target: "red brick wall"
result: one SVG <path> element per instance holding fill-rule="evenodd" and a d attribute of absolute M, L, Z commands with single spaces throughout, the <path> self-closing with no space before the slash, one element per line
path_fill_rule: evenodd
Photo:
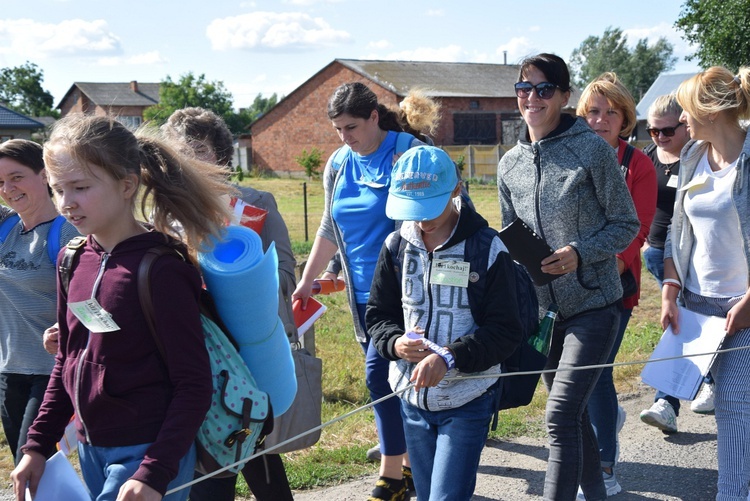
<path fill-rule="evenodd" d="M 283 100 L 266 115 L 252 125 L 252 164 L 263 170 L 270 170 L 280 173 L 299 173 L 303 170 L 293 158 L 300 155 L 304 149 L 309 151 L 316 147 L 323 152 L 323 167 L 328 158 L 342 143 L 331 125 L 326 113 L 328 99 L 339 85 L 349 82 L 362 81 L 375 92 L 380 103 L 390 107 L 397 107 L 397 96 L 392 92 L 337 63 L 333 62 Z M 501 131 L 500 114 L 517 112 L 516 100 L 512 98 L 439 98 L 442 105 L 442 116 L 435 140 L 435 145 L 454 145 L 453 112 L 497 112 L 498 143 Z M 470 109 L 470 101 L 479 101 L 479 109 Z"/>

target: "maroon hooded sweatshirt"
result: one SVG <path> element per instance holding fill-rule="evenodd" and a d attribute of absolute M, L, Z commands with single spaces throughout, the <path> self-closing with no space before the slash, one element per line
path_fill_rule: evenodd
<path fill-rule="evenodd" d="M 28 433 L 28 441 L 22 450 L 38 452 L 48 457 L 55 452 L 55 446 L 74 412 L 78 439 L 93 446 L 118 447 L 151 443 L 139 468 L 132 478 L 143 482 L 164 495 L 169 482 L 176 477 L 180 459 L 187 453 L 210 406 L 212 386 L 209 360 L 204 342 L 199 310 L 201 279 L 195 266 L 173 256 L 165 256 L 157 260 L 151 271 L 151 296 L 156 314 L 155 325 L 166 354 L 163 360 L 150 332 L 140 305 L 136 280 L 139 265 L 147 249 L 166 242 L 166 236 L 156 231 L 132 237 L 118 244 L 107 254 L 90 235 L 74 266 L 67 296 L 58 288 L 59 353 L 39 413 Z M 90 332 L 68 308 L 67 304 L 93 298 L 111 315 L 119 330 L 103 333 Z"/>

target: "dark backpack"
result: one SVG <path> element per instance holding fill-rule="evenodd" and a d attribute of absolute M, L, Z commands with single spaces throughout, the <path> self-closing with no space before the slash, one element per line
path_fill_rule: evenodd
<path fill-rule="evenodd" d="M 253 377 L 238 352 L 238 345 L 221 320 L 209 293 L 203 289 L 200 299 L 201 320 L 207 349 L 226 353 L 220 362 L 210 356 L 213 386 L 212 405 L 198 433 L 196 442 L 198 453 L 196 468 L 200 473 L 210 473 L 251 456 L 273 428 L 273 413 L 268 395 L 258 388 Z M 154 263 L 164 255 L 184 260 L 184 256 L 176 249 L 165 244 L 148 249 L 140 263 L 137 278 L 137 287 L 142 310 L 152 336 L 164 363 L 167 355 L 155 328 L 155 313 L 150 290 L 150 272 Z M 66 295 L 76 258 L 86 242 L 85 237 L 75 237 L 66 247 L 59 269 L 61 286 Z M 239 465 L 214 476 L 218 478 L 235 475 L 244 465 Z"/>
<path fill-rule="evenodd" d="M 535 289 L 524 267 L 513 261 L 517 298 L 523 333 L 521 342 L 511 355 L 502 363 L 503 372 L 510 373 L 524 371 L 538 371 L 544 368 L 547 358 L 529 345 L 528 340 L 537 330 L 539 323 L 539 307 Z M 464 260 L 470 264 L 470 270 L 477 272 L 479 279 L 475 282 L 469 281 L 467 291 L 470 308 L 475 319 L 480 317 L 480 310 L 485 289 L 490 246 L 494 237 L 498 235 L 497 231 L 487 226 L 471 235 L 465 242 L 464 251 Z M 500 391 L 497 407 L 497 411 L 506 409 L 528 405 L 533 397 L 540 375 L 530 375 L 505 377 L 498 380 Z M 406 242 L 399 234 L 398 238 L 388 240 L 388 248 L 400 284 L 401 280 L 401 268 Z M 492 426 L 495 430 L 496 416 Z"/>
<path fill-rule="evenodd" d="M 65 217 L 59 214 L 52 222 L 48 231 L 47 240 L 47 252 L 50 262 L 55 266 L 58 254 L 61 248 L 61 229 L 65 221 Z M 20 215 L 14 214 L 4 220 L 0 226 L 0 245 L 4 242 L 12 229 L 20 220 Z"/>

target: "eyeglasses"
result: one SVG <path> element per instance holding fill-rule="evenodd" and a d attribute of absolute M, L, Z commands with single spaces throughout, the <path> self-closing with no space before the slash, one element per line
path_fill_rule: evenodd
<path fill-rule="evenodd" d="M 558 86 L 548 82 L 542 82 L 536 85 L 533 85 L 529 82 L 517 82 L 514 86 L 517 97 L 522 98 L 528 98 L 533 90 L 536 90 L 537 96 L 542 99 L 547 100 L 552 98 Z"/>
<path fill-rule="evenodd" d="M 660 133 L 667 137 L 672 137 L 676 134 L 676 129 L 685 124 L 683 123 L 679 123 L 675 126 L 671 127 L 660 128 L 662 129 L 654 128 L 647 128 L 648 134 L 653 138 L 657 138 Z"/>

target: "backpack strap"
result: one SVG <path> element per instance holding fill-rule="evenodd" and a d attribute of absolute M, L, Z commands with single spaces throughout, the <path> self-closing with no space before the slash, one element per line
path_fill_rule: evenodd
<path fill-rule="evenodd" d="M 408 133 L 404 132 L 398 132 L 397 135 L 395 152 L 397 155 L 403 153 L 409 149 L 414 139 L 414 136 Z"/>
<path fill-rule="evenodd" d="M 635 149 L 632 145 L 626 143 L 626 147 L 623 155 L 623 159 L 621 163 L 621 169 L 625 179 L 627 179 L 628 174 L 629 166 L 633 153 Z"/>
<path fill-rule="evenodd" d="M 343 145 L 334 152 L 331 162 L 332 169 L 335 171 L 339 171 L 348 158 L 348 157 L 351 152 L 351 148 L 347 145 Z"/>
<path fill-rule="evenodd" d="M 137 277 L 137 286 L 140 305 L 147 323 L 149 330 L 163 360 L 166 364 L 167 357 L 163 344 L 157 333 L 155 323 L 155 312 L 150 291 L 151 286 L 150 273 L 153 264 L 161 257 L 168 254 L 174 255 L 184 260 L 184 257 L 174 249 L 164 245 L 161 245 L 151 248 L 146 252 L 139 265 Z"/>
<path fill-rule="evenodd" d="M 86 237 L 82 236 L 77 236 L 72 239 L 65 247 L 64 253 L 58 269 L 62 291 L 67 295 L 74 261 L 86 243 Z"/>
<path fill-rule="evenodd" d="M 58 215 L 53 221 L 49 229 L 47 239 L 47 250 L 48 256 L 52 264 L 56 264 L 58 255 L 62 245 L 61 238 L 61 233 L 62 227 L 66 220 L 64 216 Z"/>
<path fill-rule="evenodd" d="M 17 213 L 9 216 L 0 224 L 0 244 L 6 240 L 12 229 L 16 225 L 20 219 L 20 217 Z"/>

